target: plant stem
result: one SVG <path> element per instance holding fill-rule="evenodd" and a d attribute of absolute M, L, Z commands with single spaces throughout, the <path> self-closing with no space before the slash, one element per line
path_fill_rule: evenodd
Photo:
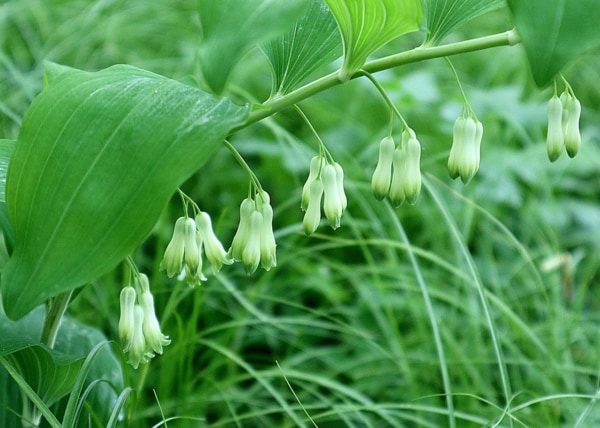
<path fill-rule="evenodd" d="M 58 295 L 50 300 L 47 306 L 47 312 L 44 323 L 41 336 L 41 342 L 50 348 L 54 347 L 61 319 L 65 312 L 72 294 L 72 290 Z"/>
<path fill-rule="evenodd" d="M 411 63 L 418 62 L 430 59 L 449 56 L 503 46 L 511 46 L 520 42 L 519 38 L 515 30 L 505 32 L 460 42 L 440 46 L 428 47 L 418 47 L 411 50 L 388 56 L 368 62 L 361 69 L 367 72 L 373 73 Z M 246 123 L 233 132 L 266 118 L 315 94 L 343 83 L 339 79 L 337 70 L 287 94 L 278 98 L 274 98 L 263 104 L 263 108 L 251 112 Z M 351 80 L 364 74 L 360 71 L 352 75 Z"/>

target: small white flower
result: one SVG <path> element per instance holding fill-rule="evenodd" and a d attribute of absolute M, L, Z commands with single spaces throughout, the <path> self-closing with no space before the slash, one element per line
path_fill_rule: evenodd
<path fill-rule="evenodd" d="M 235 260 L 239 261 L 243 261 L 243 253 L 250 235 L 251 219 L 252 213 L 255 211 L 256 205 L 254 200 L 250 198 L 245 198 L 240 205 L 240 220 L 238 228 L 234 237 L 228 254 Z"/>
<path fill-rule="evenodd" d="M 129 350 L 129 357 L 128 361 L 136 370 L 140 363 L 147 363 L 154 355 L 148 349 L 143 331 L 144 311 L 140 305 L 135 305 L 134 310 L 134 332 Z"/>
<path fill-rule="evenodd" d="M 451 179 L 460 176 L 464 184 L 468 184 L 477 171 L 479 167 L 480 158 L 479 153 L 482 135 L 483 135 L 483 125 L 472 117 L 459 117 L 454 124 L 453 141 L 448 160 L 448 168 Z"/>
<path fill-rule="evenodd" d="M 160 264 L 160 270 L 166 270 L 168 276 L 172 277 L 180 272 L 183 260 L 185 248 L 185 225 L 186 217 L 180 217 L 176 221 L 172 238 L 167 247 L 163 258 Z"/>
<path fill-rule="evenodd" d="M 377 200 L 383 200 L 388 194 L 391 183 L 392 175 L 392 163 L 394 154 L 395 144 L 392 137 L 386 137 L 381 140 L 379 147 L 379 159 L 372 177 L 371 184 L 371 188 L 374 195 Z"/>
<path fill-rule="evenodd" d="M 310 164 L 309 175 L 303 187 L 302 194 L 301 205 L 301 209 L 305 212 L 308 208 L 310 196 L 310 187 L 313 181 L 317 179 L 320 175 L 322 169 L 325 165 L 325 159 L 320 156 L 315 156 L 311 159 Z"/>
<path fill-rule="evenodd" d="M 319 226 L 321 215 L 321 201 L 324 190 L 323 185 L 320 179 L 317 179 L 312 181 L 310 188 L 308 204 L 303 221 L 304 230 L 306 235 L 312 234 Z"/>
<path fill-rule="evenodd" d="M 566 112 L 566 121 L 564 135 L 564 143 L 568 156 L 572 158 L 578 153 L 581 143 L 581 139 L 579 125 L 579 121 L 581 113 L 581 105 L 578 99 L 570 95 L 569 95 L 564 105 L 564 108 Z"/>
<path fill-rule="evenodd" d="M 343 207 L 338 188 L 336 171 L 333 165 L 327 164 L 323 169 L 321 176 L 324 192 L 324 199 L 323 208 L 325 215 L 329 222 L 330 226 L 334 229 L 340 228 L 341 218 L 343 211 Z"/>
<path fill-rule="evenodd" d="M 257 210 L 261 212 L 263 219 L 260 239 L 261 255 L 260 254 L 262 268 L 268 271 L 277 264 L 276 259 L 276 244 L 274 236 L 272 223 L 273 219 L 273 210 L 270 204 L 270 198 L 267 192 L 263 191 L 258 193 L 256 202 Z"/>
<path fill-rule="evenodd" d="M 222 244 L 216 236 L 213 230 L 210 216 L 205 212 L 200 212 L 195 219 L 199 234 L 202 238 L 201 244 L 204 249 L 204 253 L 212 268 L 213 273 L 217 273 L 221 268 L 223 264 L 232 264 L 233 260 L 228 255 Z"/>
<path fill-rule="evenodd" d="M 248 233 L 247 239 L 242 254 L 242 260 L 247 274 L 251 274 L 255 272 L 260 262 L 261 254 L 261 233 L 263 226 L 263 217 L 260 211 L 254 210 L 250 217 Z"/>
<path fill-rule="evenodd" d="M 400 145 L 394 150 L 392 159 L 393 171 L 391 179 L 390 187 L 388 192 L 390 201 L 394 207 L 399 207 L 404 201 L 406 197 L 404 183 L 406 172 L 406 151 L 404 145 Z"/>
<path fill-rule="evenodd" d="M 159 323 L 155 313 L 153 296 L 150 291 L 144 291 L 139 297 L 140 304 L 144 313 L 142 328 L 147 345 L 157 354 L 162 354 L 163 350 L 163 346 L 168 346 L 171 342 L 168 336 L 164 335 L 161 331 Z"/>
<path fill-rule="evenodd" d="M 129 286 L 123 288 L 120 294 L 120 316 L 118 328 L 119 336 L 123 352 L 128 352 L 132 344 L 135 328 L 134 309 L 136 301 L 136 292 L 134 288 Z"/>
<path fill-rule="evenodd" d="M 186 268 L 189 272 L 197 272 L 201 261 L 200 252 L 200 248 L 197 242 L 196 233 L 196 224 L 194 219 L 187 217 L 184 222 L 184 245 L 185 249 L 184 253 L 184 257 Z"/>
<path fill-rule="evenodd" d="M 347 208 L 347 199 L 344 188 L 344 172 L 342 167 L 339 163 L 335 162 L 333 163 L 336 173 L 336 180 L 338 189 L 338 193 L 342 206 L 342 212 Z"/>
<path fill-rule="evenodd" d="M 563 114 L 563 106 L 561 100 L 555 95 L 549 100 L 548 107 L 548 121 L 547 144 L 547 154 L 550 161 L 553 162 L 557 160 L 563 152 L 565 144 L 564 140 L 562 120 Z"/>
<path fill-rule="evenodd" d="M 404 188 L 404 192 L 406 199 L 410 204 L 414 204 L 421 190 L 422 180 L 420 168 L 420 164 L 421 146 L 413 132 L 408 140 L 404 155 L 405 155 Z"/>

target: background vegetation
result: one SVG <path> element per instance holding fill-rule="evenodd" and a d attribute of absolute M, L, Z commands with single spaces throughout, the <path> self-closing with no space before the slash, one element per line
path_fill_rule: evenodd
<path fill-rule="evenodd" d="M 123 426 L 146 427 L 169 419 L 168 426 L 310 426 L 313 420 L 319 427 L 440 426 L 596 426 L 600 423 L 598 369 L 600 231 L 599 112 L 598 66 L 574 67 L 566 73 L 582 103 L 582 151 L 573 161 L 564 157 L 550 165 L 545 154 L 546 103 L 550 94 L 533 89 L 520 46 L 464 55 L 452 59 L 474 109 L 485 126 L 480 172 L 467 187 L 448 178 L 446 167 L 453 121 L 460 112 L 461 98 L 450 69 L 443 60 L 414 64 L 376 75 L 420 138 L 425 186 L 417 204 L 396 209 L 371 197 L 369 182 L 376 160 L 379 140 L 386 134 L 389 112 L 368 80 L 354 81 L 313 97 L 301 105 L 337 161 L 344 165 L 349 206 L 337 232 L 323 226 L 309 239 L 301 232 L 300 191 L 318 144 L 293 109 L 236 134 L 232 139 L 271 195 L 278 246 L 278 268 L 248 276 L 240 265 L 224 271 L 197 290 L 168 279 L 157 268 L 181 207 L 176 197 L 134 259 L 150 276 L 163 329 L 174 340 L 163 355 L 137 371 L 124 364 L 126 383 L 137 390 L 126 405 Z M 170 77 L 195 81 L 199 76 L 196 54 L 200 35 L 194 0 L 151 2 L 139 0 L 5 0 L 0 5 L 0 137 L 15 138 L 25 109 L 42 87 L 42 64 L 45 59 L 93 71 L 117 63 L 133 64 Z M 183 187 L 212 216 L 220 238 L 229 244 L 237 225 L 239 204 L 247 192 L 247 177 L 226 150 L 222 150 Z M 68 316 L 102 329 L 110 339 L 116 339 L 122 272 L 114 272 L 81 292 L 71 306 Z M 235 71 L 233 93 L 243 92 L 261 100 L 268 96 L 271 84 L 267 62 L 259 51 L 251 53 Z M 483 35 L 512 28 L 507 12 L 499 11 L 479 18 L 450 39 Z M 388 53 L 419 45 L 423 34 L 414 34 L 384 48 Z"/>

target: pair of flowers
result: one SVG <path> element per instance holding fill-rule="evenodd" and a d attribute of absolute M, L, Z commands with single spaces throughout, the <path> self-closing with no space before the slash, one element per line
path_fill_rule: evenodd
<path fill-rule="evenodd" d="M 310 235 L 318 228 L 321 218 L 321 203 L 323 199 L 323 210 L 330 225 L 334 230 L 340 227 L 341 217 L 347 206 L 347 200 L 344 189 L 344 174 L 343 169 L 339 163 L 333 161 L 329 163 L 325 157 L 320 155 L 312 158 L 310 164 L 309 175 L 303 187 L 302 193 L 301 208 L 305 213 L 303 220 L 303 225 L 306 235 Z"/>
<path fill-rule="evenodd" d="M 548 104 L 548 121 L 547 144 L 547 152 L 549 160 L 553 162 L 557 160 L 565 149 L 569 157 L 573 158 L 579 150 L 581 142 L 579 126 L 579 122 L 581 111 L 581 105 L 578 99 L 570 92 L 565 90 L 559 98 L 555 92 Z"/>
<path fill-rule="evenodd" d="M 483 133 L 483 124 L 475 117 L 470 115 L 466 117 L 463 115 L 456 120 L 453 129 L 453 140 L 448 161 L 448 168 L 450 176 L 454 179 L 459 176 L 464 184 L 468 184 L 479 169 L 480 161 L 480 149 Z"/>
<path fill-rule="evenodd" d="M 136 370 L 140 363 L 146 363 L 157 354 L 162 354 L 164 346 L 169 345 L 171 341 L 168 336 L 163 335 L 155 312 L 153 295 L 150 291 L 148 277 L 144 274 L 136 273 L 132 284 L 123 288 L 120 295 L 120 317 L 118 330 L 123 352 L 129 353 L 128 361 Z"/>
<path fill-rule="evenodd" d="M 407 128 L 402 132 L 401 143 L 397 147 L 391 135 L 381 140 L 379 148 L 379 158 L 371 182 L 371 189 L 376 199 L 382 200 L 387 196 L 395 207 L 399 206 L 406 200 L 411 204 L 415 203 L 421 189 L 422 181 L 420 166 L 421 146 L 412 129 Z"/>

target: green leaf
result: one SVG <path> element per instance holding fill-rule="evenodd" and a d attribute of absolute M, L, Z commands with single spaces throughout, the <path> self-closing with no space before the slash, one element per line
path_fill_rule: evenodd
<path fill-rule="evenodd" d="M 516 29 L 520 36 L 526 52 L 535 82 L 540 87 L 546 86 L 570 62 L 591 49 L 600 45 L 600 16 L 597 12 L 598 0 L 555 0 L 550 2 L 546 0 L 508 0 L 508 4 L 514 18 Z"/>
<path fill-rule="evenodd" d="M 371 54 L 392 40 L 406 33 L 418 30 L 423 18 L 423 13 L 420 0 L 326 0 L 336 20 L 342 36 L 344 49 L 344 60 L 340 73 L 340 80 L 345 81 L 361 68 Z"/>
<path fill-rule="evenodd" d="M 9 162 L 13 152 L 14 151 L 15 141 L 6 139 L 0 139 L 0 203 L 5 203 L 5 197 L 6 179 Z"/>
<path fill-rule="evenodd" d="M 0 357 L 4 357 L 43 402 L 46 407 L 50 407 L 60 399 L 72 391 L 86 357 L 97 344 L 107 340 L 99 330 L 67 318 L 63 319 L 54 349 L 50 349 L 39 342 L 45 315 L 44 307 L 39 307 L 18 321 L 10 321 L 0 306 Z M 119 393 L 123 388 L 123 378 L 120 362 L 109 347 L 104 346 L 97 354 L 90 365 L 86 384 L 102 379 L 106 382 L 98 384 L 87 398 L 87 402 L 99 420 L 106 422 L 110 419 L 112 407 L 118 403 Z M 0 410 L 0 422 L 4 422 L 3 426 L 13 426 L 22 406 L 19 394 L 13 394 Z M 15 382 L 0 369 L 0 390 L 14 391 Z M 64 404 L 56 409 L 65 408 Z"/>
<path fill-rule="evenodd" d="M 232 128 L 243 123 L 249 109 L 169 79 L 131 66 L 115 66 L 95 73 L 71 70 L 57 77 L 34 101 L 26 113 L 9 168 L 6 191 L 7 206 L 15 237 L 14 251 L 2 274 L 2 292 L 5 309 L 10 318 L 19 318 L 50 297 L 92 281 L 113 268 L 136 248 L 150 232 L 167 202 L 178 186 L 206 162 Z"/>
<path fill-rule="evenodd" d="M 342 50 L 341 40 L 335 19 L 328 8 L 322 0 L 312 0 L 311 5 L 306 14 L 297 21 L 291 32 L 266 44 L 264 50 L 273 68 L 274 76 L 272 96 L 283 95 L 298 87 L 304 78 L 321 66 L 328 64 L 341 56 Z"/>
<path fill-rule="evenodd" d="M 437 45 L 448 35 L 455 29 L 466 22 L 483 14 L 502 7 L 506 4 L 506 0 L 423 0 L 427 24 L 427 35 L 425 45 Z"/>
<path fill-rule="evenodd" d="M 307 5 L 307 0 L 217 0 L 199 0 L 198 4 L 203 38 L 199 53 L 200 65 L 204 78 L 209 87 L 216 93 L 221 93 L 234 66 L 248 51 L 290 30 Z"/>

